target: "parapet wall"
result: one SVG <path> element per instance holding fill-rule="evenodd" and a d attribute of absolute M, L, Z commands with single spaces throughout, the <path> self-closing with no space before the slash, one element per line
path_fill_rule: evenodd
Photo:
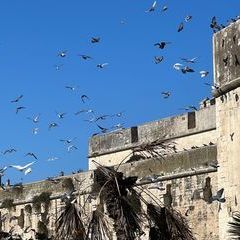
<path fill-rule="evenodd" d="M 130 149 L 141 144 L 146 143 L 152 142 L 156 140 L 167 140 L 179 138 L 195 134 L 212 130 L 216 128 L 215 105 L 211 105 L 210 107 L 203 108 L 198 111 L 188 113 L 155 121 L 127 129 L 102 135 L 95 136 L 90 139 L 89 144 L 89 157 L 92 157 L 124 150 Z"/>

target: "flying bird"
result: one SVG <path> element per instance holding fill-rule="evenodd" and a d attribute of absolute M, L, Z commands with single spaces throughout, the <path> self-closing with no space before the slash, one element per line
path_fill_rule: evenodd
<path fill-rule="evenodd" d="M 38 133 L 39 128 L 33 128 L 32 130 L 32 134 L 37 135 Z"/>
<path fill-rule="evenodd" d="M 105 63 L 101 64 L 97 64 L 98 69 L 99 68 L 103 68 L 108 65 L 110 64 L 108 63 Z"/>
<path fill-rule="evenodd" d="M 69 147 L 68 145 L 67 151 L 69 152 L 73 150 L 74 149 L 75 150 L 79 149 L 74 145 L 70 145 Z"/>
<path fill-rule="evenodd" d="M 92 59 L 92 57 L 87 55 L 81 54 L 77 55 L 79 56 L 83 59 L 85 60 Z"/>
<path fill-rule="evenodd" d="M 162 11 L 163 12 L 167 11 L 168 10 L 168 6 L 164 5 L 166 6 L 163 6 Z"/>
<path fill-rule="evenodd" d="M 25 156 L 29 156 L 33 157 L 37 160 L 38 159 L 34 153 L 30 152 L 29 152 L 25 154 Z"/>
<path fill-rule="evenodd" d="M 193 69 L 187 66 L 182 69 L 181 70 L 183 74 L 196 72 L 193 70 Z"/>
<path fill-rule="evenodd" d="M 92 37 L 91 39 L 91 43 L 96 43 L 100 42 L 100 37 Z"/>
<path fill-rule="evenodd" d="M 36 161 L 29 163 L 23 166 L 19 165 L 11 165 L 8 167 L 15 168 L 17 170 L 18 170 L 22 172 L 24 171 L 36 162 Z"/>
<path fill-rule="evenodd" d="M 158 64 L 163 61 L 164 57 L 162 56 L 155 56 L 154 59 L 155 64 Z"/>
<path fill-rule="evenodd" d="M 81 99 L 84 104 L 86 101 L 86 100 L 90 100 L 88 96 L 86 95 L 81 95 Z"/>
<path fill-rule="evenodd" d="M 58 70 L 56 71 L 60 70 L 63 65 L 64 64 L 58 64 L 60 65 L 55 64 L 54 66 L 55 70 Z"/>
<path fill-rule="evenodd" d="M 18 114 L 20 110 L 26 109 L 26 107 L 22 106 L 18 107 L 16 109 L 16 114 Z"/>
<path fill-rule="evenodd" d="M 155 11 L 156 7 L 157 1 L 154 1 L 150 8 L 144 12 L 150 12 Z"/>
<path fill-rule="evenodd" d="M 176 62 L 173 66 L 174 69 L 179 71 L 180 70 L 182 69 L 183 65 L 184 64 L 177 63 Z"/>
<path fill-rule="evenodd" d="M 16 152 L 17 152 L 17 150 L 13 148 L 9 149 L 8 149 L 3 152 L 4 155 L 9 154 Z"/>
<path fill-rule="evenodd" d="M 181 58 L 181 60 L 187 63 L 192 63 L 192 64 L 196 62 L 197 57 L 191 59 L 185 58 Z"/>
<path fill-rule="evenodd" d="M 27 175 L 31 173 L 32 172 L 32 168 L 28 168 L 24 171 L 24 175 Z"/>
<path fill-rule="evenodd" d="M 208 71 L 201 71 L 199 72 L 201 77 L 202 78 L 206 77 L 209 73 Z"/>
<path fill-rule="evenodd" d="M 193 17 L 191 15 L 187 15 L 184 20 L 186 21 L 184 22 L 187 22 L 191 21 Z"/>
<path fill-rule="evenodd" d="M 34 123 L 38 123 L 39 122 L 40 114 L 38 114 L 38 115 L 31 118 L 32 117 L 28 117 L 27 119 L 32 121 Z"/>
<path fill-rule="evenodd" d="M 164 92 L 160 93 L 164 96 L 162 97 L 166 99 L 169 98 L 171 94 L 168 90 L 168 92 Z"/>
<path fill-rule="evenodd" d="M 71 144 L 76 138 L 76 137 L 72 139 L 62 139 L 58 140 L 66 144 Z"/>
<path fill-rule="evenodd" d="M 58 127 L 58 124 L 56 123 L 50 123 L 49 126 L 49 128 L 47 129 L 51 130 L 53 128 Z"/>
<path fill-rule="evenodd" d="M 226 201 L 225 197 L 223 197 L 224 188 L 223 188 L 219 190 L 218 190 L 215 196 L 212 196 L 212 201 L 217 201 L 221 203 L 224 203 Z"/>
<path fill-rule="evenodd" d="M 22 100 L 23 96 L 24 95 L 21 95 L 19 96 L 15 99 L 10 102 L 12 103 L 16 103 L 20 101 L 21 98 Z"/>
<path fill-rule="evenodd" d="M 163 41 L 156 43 L 153 45 L 161 49 L 164 49 L 167 44 L 171 44 L 171 42 L 168 42 Z"/>
<path fill-rule="evenodd" d="M 65 88 L 71 90 L 71 91 L 75 91 L 77 87 L 73 86 L 65 86 Z"/>
<path fill-rule="evenodd" d="M 178 27 L 178 30 L 176 31 L 181 32 L 184 28 L 184 23 L 182 21 Z"/>
<path fill-rule="evenodd" d="M 67 113 L 56 112 L 56 114 L 59 119 L 63 119 Z"/>
<path fill-rule="evenodd" d="M 66 55 L 67 51 L 62 51 L 58 53 L 58 57 L 59 56 L 63 58 L 67 56 Z"/>

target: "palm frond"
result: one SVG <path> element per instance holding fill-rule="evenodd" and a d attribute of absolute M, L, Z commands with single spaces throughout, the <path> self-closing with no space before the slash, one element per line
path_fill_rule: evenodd
<path fill-rule="evenodd" d="M 58 240 L 63 240 L 61 239 L 70 240 L 85 240 L 86 234 L 81 215 L 80 209 L 77 204 L 71 202 L 66 205 L 64 210 L 61 214 L 57 220 L 56 225 L 56 235 L 55 239 Z"/>
<path fill-rule="evenodd" d="M 240 238 L 240 212 L 234 212 L 232 217 L 232 221 L 228 223 L 229 228 L 228 230 L 228 234 L 229 232 L 230 236 L 235 238 L 238 239 Z"/>

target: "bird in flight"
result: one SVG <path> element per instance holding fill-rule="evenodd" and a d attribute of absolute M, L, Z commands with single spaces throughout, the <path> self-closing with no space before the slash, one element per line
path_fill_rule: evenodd
<path fill-rule="evenodd" d="M 196 61 L 197 57 L 195 57 L 191 59 L 185 58 L 181 58 L 181 60 L 187 63 L 192 63 L 193 65 Z"/>
<path fill-rule="evenodd" d="M 32 121 L 34 123 L 38 123 L 39 122 L 40 114 L 38 114 L 38 115 L 31 118 L 32 117 L 28 117 L 27 119 Z"/>
<path fill-rule="evenodd" d="M 178 27 L 178 30 L 176 31 L 181 32 L 184 28 L 184 23 L 182 21 Z"/>
<path fill-rule="evenodd" d="M 58 64 L 60 65 L 55 64 L 54 66 L 55 70 L 58 70 L 56 71 L 60 70 L 63 65 L 64 64 Z"/>
<path fill-rule="evenodd" d="M 17 150 L 13 148 L 9 149 L 8 149 L 2 152 L 4 155 L 9 154 L 16 152 L 17 152 Z"/>
<path fill-rule="evenodd" d="M 11 165 L 8 167 L 15 168 L 17 170 L 18 170 L 22 172 L 24 171 L 36 162 L 36 161 L 29 163 L 23 166 L 19 165 Z"/>
<path fill-rule="evenodd" d="M 73 86 L 65 86 L 65 88 L 71 90 L 71 91 L 75 91 L 77 87 Z"/>
<path fill-rule="evenodd" d="M 163 61 L 164 57 L 162 56 L 155 56 L 154 59 L 155 64 L 158 64 Z"/>
<path fill-rule="evenodd" d="M 77 55 L 79 56 L 83 59 L 85 60 L 92 59 L 92 57 L 87 55 L 81 54 Z"/>
<path fill-rule="evenodd" d="M 166 6 L 163 6 L 162 11 L 163 12 L 167 11 L 168 10 L 168 6 L 164 5 Z"/>
<path fill-rule="evenodd" d="M 32 134 L 37 135 L 38 133 L 39 128 L 33 128 L 32 130 Z"/>
<path fill-rule="evenodd" d="M 88 96 L 86 95 L 81 95 L 81 99 L 84 104 L 86 101 L 86 100 L 90 100 Z"/>
<path fill-rule="evenodd" d="M 208 71 L 201 71 L 199 72 L 201 77 L 202 78 L 206 77 L 209 73 Z"/>
<path fill-rule="evenodd" d="M 24 172 L 24 174 L 25 176 L 31 173 L 32 172 L 32 168 L 27 168 Z"/>
<path fill-rule="evenodd" d="M 167 92 L 164 92 L 160 93 L 164 96 L 162 97 L 166 99 L 169 98 L 171 94 L 168 90 Z"/>
<path fill-rule="evenodd" d="M 18 114 L 20 110 L 26 109 L 26 107 L 22 106 L 18 107 L 16 109 L 16 114 Z"/>
<path fill-rule="evenodd" d="M 100 42 L 100 37 L 92 37 L 91 39 L 91 43 L 96 43 Z"/>
<path fill-rule="evenodd" d="M 150 8 L 144 12 L 148 12 L 146 13 L 150 12 L 155 11 L 156 7 L 157 1 L 154 1 Z"/>
<path fill-rule="evenodd" d="M 65 50 L 66 51 L 62 51 L 58 53 L 58 57 L 59 56 L 63 58 L 67 56 L 66 55 L 67 51 Z"/>
<path fill-rule="evenodd" d="M 66 144 L 71 144 L 76 138 L 76 137 L 72 139 L 62 139 L 58 140 Z"/>
<path fill-rule="evenodd" d="M 49 128 L 47 129 L 51 130 L 53 128 L 58 127 L 58 124 L 56 123 L 50 123 L 49 126 Z"/>
<path fill-rule="evenodd" d="M 79 149 L 74 145 L 70 145 L 69 147 L 68 145 L 67 151 L 69 152 L 73 150 L 74 149 L 75 150 Z"/>
<path fill-rule="evenodd" d="M 191 21 L 193 17 L 191 15 L 187 15 L 184 19 L 186 23 L 187 22 Z"/>
<path fill-rule="evenodd" d="M 58 112 L 56 112 L 56 114 L 59 119 L 63 119 L 67 113 L 62 112 L 64 113 Z"/>
<path fill-rule="evenodd" d="M 30 152 L 29 152 L 25 154 L 25 156 L 29 156 L 33 157 L 37 160 L 38 159 L 34 153 Z"/>
<path fill-rule="evenodd" d="M 110 64 L 108 63 L 105 63 L 101 64 L 97 64 L 98 69 L 99 68 L 103 68 L 108 65 Z"/>
<path fill-rule="evenodd" d="M 183 65 L 184 64 L 177 63 L 176 62 L 173 66 L 174 69 L 179 71 L 180 70 L 182 69 Z"/>
<path fill-rule="evenodd" d="M 20 101 L 23 97 L 23 95 L 21 95 L 19 96 L 10 102 L 12 103 L 16 103 Z"/>
<path fill-rule="evenodd" d="M 195 72 L 193 69 L 187 66 L 186 66 L 182 69 L 181 70 L 183 74 L 189 73 L 191 73 Z"/>
<path fill-rule="evenodd" d="M 171 44 L 171 42 L 168 42 L 163 41 L 156 43 L 153 45 L 161 49 L 164 49 L 167 44 Z"/>
<path fill-rule="evenodd" d="M 75 112 L 75 115 L 78 115 L 82 113 L 93 113 L 94 115 L 94 111 L 91 109 L 81 109 L 83 110 L 79 110 L 78 112 Z"/>

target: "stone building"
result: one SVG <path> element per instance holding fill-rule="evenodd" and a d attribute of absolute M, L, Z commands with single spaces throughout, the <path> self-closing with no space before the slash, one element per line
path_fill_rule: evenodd
<path fill-rule="evenodd" d="M 215 34 L 213 38 L 214 66 L 214 83 L 213 98 L 202 102 L 198 111 L 194 111 L 118 131 L 92 137 L 89 142 L 89 171 L 61 178 L 55 181 L 45 181 L 27 184 L 22 187 L 15 187 L 0 193 L 0 201 L 2 202 L 0 227 L 2 231 L 15 231 L 29 238 L 35 234 L 27 229 L 35 229 L 47 227 L 50 235 L 54 233 L 56 220 L 63 205 L 60 198 L 64 192 L 72 188 L 76 189 L 77 199 L 80 204 L 85 203 L 91 190 L 90 186 L 93 180 L 93 171 L 96 167 L 96 162 L 106 166 L 113 166 L 121 164 L 120 169 L 126 176 L 137 176 L 141 179 L 149 175 L 158 175 L 157 181 L 161 182 L 164 190 L 152 190 L 155 195 L 166 204 L 171 205 L 185 215 L 197 239 L 202 240 L 223 240 L 227 239 L 227 223 L 230 219 L 232 212 L 239 210 L 240 194 L 240 177 L 239 173 L 240 165 L 240 149 L 239 144 L 240 138 L 240 20 Z M 160 149 L 162 159 L 158 154 L 154 155 L 144 149 L 153 143 L 161 143 L 165 148 Z M 51 192 L 47 208 L 40 200 L 35 198 L 43 192 Z M 226 201 L 212 201 L 214 197 L 220 189 L 224 189 L 222 199 L 225 197 Z M 91 212 L 93 205 L 88 200 L 87 212 Z M 145 183 L 146 187 L 153 185 L 150 181 Z M 9 201 L 14 198 L 14 202 Z"/>

